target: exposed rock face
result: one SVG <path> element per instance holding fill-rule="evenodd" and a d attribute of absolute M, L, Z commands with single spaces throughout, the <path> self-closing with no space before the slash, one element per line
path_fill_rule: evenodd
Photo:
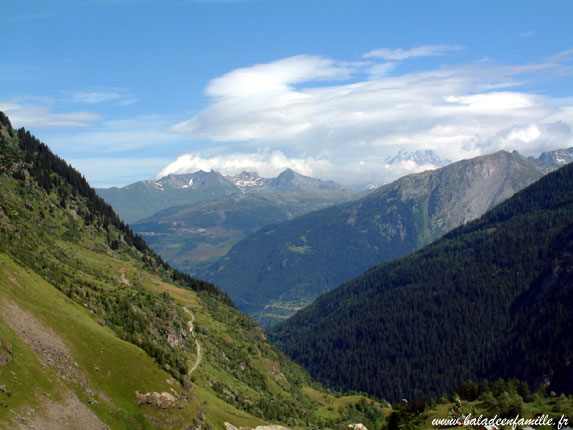
<path fill-rule="evenodd" d="M 187 330 L 181 329 L 179 330 L 170 330 L 165 333 L 167 340 L 168 344 L 174 349 L 180 349 L 184 347 L 185 341 L 188 336 Z"/>
<path fill-rule="evenodd" d="M 361 423 L 358 423 L 354 424 L 349 424 L 348 427 L 349 430 L 368 430 L 366 426 L 365 426 Z"/>
<path fill-rule="evenodd" d="M 179 399 L 170 393 L 166 392 L 157 393 L 159 392 L 153 392 L 142 394 L 136 391 L 137 403 L 140 405 L 149 405 L 154 408 L 164 409 L 171 408 L 178 408 L 180 409 L 184 407 L 186 403 L 184 399 Z"/>

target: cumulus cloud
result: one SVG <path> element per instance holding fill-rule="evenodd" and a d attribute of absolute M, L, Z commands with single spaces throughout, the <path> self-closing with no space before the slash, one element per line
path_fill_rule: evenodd
<path fill-rule="evenodd" d="M 267 150 L 255 153 L 229 153 L 217 156 L 203 156 L 199 153 L 184 154 L 160 171 L 156 178 L 164 177 L 169 174 L 175 174 L 193 172 L 200 170 L 207 171 L 214 170 L 229 175 L 237 174 L 243 171 L 255 171 L 266 177 L 273 177 L 288 168 L 305 175 L 327 174 L 334 167 L 329 161 L 311 158 L 289 158 L 280 151 L 267 152 Z"/>
<path fill-rule="evenodd" d="M 571 126 L 561 121 L 552 123 L 520 125 L 515 125 L 499 131 L 495 136 L 486 143 L 485 149 L 489 148 L 490 151 L 498 150 L 502 149 L 510 151 L 518 147 L 520 151 L 526 154 L 537 154 L 541 152 L 553 150 L 559 148 L 569 147 L 573 146 L 573 135 Z"/>
<path fill-rule="evenodd" d="M 304 116 L 312 113 L 305 109 L 313 95 L 304 92 L 296 91 L 292 88 L 297 83 L 338 80 L 350 77 L 357 66 L 351 63 L 338 63 L 333 60 L 314 56 L 296 56 L 265 64 L 260 64 L 247 68 L 238 69 L 213 80 L 207 85 L 206 92 L 215 102 L 203 112 L 190 120 L 177 124 L 172 128 L 176 132 L 190 134 L 200 138 L 215 141 L 240 141 L 256 139 L 271 135 L 284 138 L 295 136 L 311 126 Z"/>
<path fill-rule="evenodd" d="M 361 63 L 341 62 L 323 57 L 299 56 L 235 70 L 211 81 L 205 89 L 211 103 L 195 117 L 174 126 L 173 130 L 196 139 L 214 142 L 241 142 L 243 153 L 256 153 L 259 148 L 269 148 L 293 159 L 320 160 L 332 167 L 324 177 L 341 180 L 335 175 L 350 176 L 351 172 L 371 172 L 380 182 L 392 175 L 382 160 L 402 149 L 412 150 L 429 149 L 436 151 L 441 157 L 456 161 L 501 149 L 518 150 L 526 155 L 538 155 L 541 151 L 570 145 L 573 116 L 567 99 L 554 100 L 547 95 L 520 90 L 524 83 L 530 83 L 540 76 L 545 79 L 569 73 L 570 52 L 564 52 L 542 62 L 532 64 L 502 65 L 487 59 L 464 65 L 446 66 L 427 70 L 396 73 L 396 63 L 415 56 L 443 55 L 463 48 L 456 45 L 435 45 L 403 50 L 376 50 L 366 54 L 370 61 Z M 316 177 L 317 165 L 310 162 L 305 165 Z M 189 165 L 199 165 L 194 156 L 187 160 Z M 220 159 L 212 166 L 220 166 Z"/>

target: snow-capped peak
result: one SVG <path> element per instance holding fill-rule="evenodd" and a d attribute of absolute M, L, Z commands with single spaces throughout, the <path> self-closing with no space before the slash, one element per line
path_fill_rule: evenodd
<path fill-rule="evenodd" d="M 433 150 L 417 150 L 412 152 L 402 149 L 395 156 L 386 158 L 386 164 L 393 165 L 402 165 L 405 167 L 411 165 L 410 167 L 419 166 L 434 166 L 434 168 L 442 167 L 451 163 L 449 160 L 442 160 Z"/>

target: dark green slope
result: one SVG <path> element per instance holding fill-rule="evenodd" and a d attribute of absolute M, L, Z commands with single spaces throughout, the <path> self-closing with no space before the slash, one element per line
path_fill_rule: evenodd
<path fill-rule="evenodd" d="M 233 245 L 264 226 L 286 221 L 309 212 L 340 203 L 346 202 L 361 197 L 363 193 L 341 190 L 324 190 L 320 189 L 283 192 L 247 193 L 239 193 L 218 199 L 199 202 L 189 205 L 179 205 L 158 212 L 150 217 L 132 224 L 134 231 L 144 236 L 151 247 L 173 265 L 188 273 L 195 273 L 206 268 L 219 258 L 225 255 Z"/>
<path fill-rule="evenodd" d="M 324 295 L 270 332 L 271 339 L 296 361 L 306 367 L 314 377 L 333 386 L 362 390 L 391 399 L 410 397 L 418 393 L 435 395 L 452 390 L 460 381 L 472 378 L 519 377 L 532 384 L 547 383 L 557 391 L 573 392 L 573 278 L 573 163 L 546 176 L 477 220 L 454 230 L 438 241 L 411 255 L 376 266 L 361 276 Z"/>
<path fill-rule="evenodd" d="M 511 195 L 541 177 L 543 168 L 518 154 L 501 152 L 455 163 L 441 169 L 408 176 L 380 188 L 362 199 L 311 213 L 284 223 L 265 227 L 234 246 L 225 257 L 198 275 L 215 283 L 228 293 L 241 309 L 254 316 L 259 323 L 269 326 L 288 316 L 309 303 L 320 294 L 359 274 L 374 264 L 404 255 L 434 240 L 454 227 L 476 218 Z"/>

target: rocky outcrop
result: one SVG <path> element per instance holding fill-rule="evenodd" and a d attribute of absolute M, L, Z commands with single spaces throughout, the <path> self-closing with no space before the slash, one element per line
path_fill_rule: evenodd
<path fill-rule="evenodd" d="M 181 399 L 170 393 L 166 392 L 153 392 L 141 394 L 137 391 L 136 392 L 137 403 L 140 405 L 148 405 L 154 408 L 164 409 L 171 408 L 175 408 L 182 409 L 185 405 L 186 402 L 185 399 Z"/>

